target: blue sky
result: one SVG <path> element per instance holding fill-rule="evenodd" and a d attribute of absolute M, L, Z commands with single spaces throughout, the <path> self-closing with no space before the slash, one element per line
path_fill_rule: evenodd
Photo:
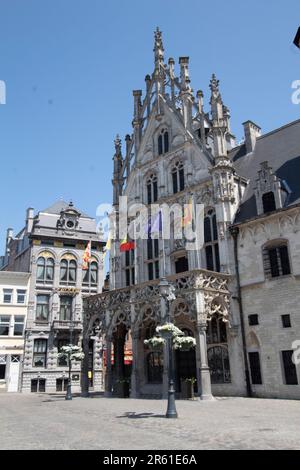
<path fill-rule="evenodd" d="M 23 226 L 26 208 L 31 206 L 38 210 L 45 208 L 61 197 L 67 200 L 72 199 L 78 207 L 95 217 L 97 204 L 111 201 L 111 182 L 113 143 L 116 132 L 123 136 L 131 132 L 132 110 L 132 89 L 144 88 L 144 77 L 153 70 L 153 32 L 157 24 L 163 32 L 165 57 L 190 56 L 190 74 L 194 90 L 204 89 L 206 104 L 209 98 L 209 80 L 213 71 L 218 75 L 225 104 L 230 108 L 232 116 L 232 128 L 239 140 L 242 136 L 242 122 L 251 118 L 266 132 L 300 117 L 300 107 L 291 102 L 291 83 L 300 78 L 300 52 L 291 44 L 299 24 L 299 0 L 252 0 L 251 4 L 235 0 L 209 2 L 200 0 L 191 0 L 185 3 L 179 0 L 153 0 L 149 2 L 138 0 L 1 0 L 0 33 L 0 79 L 5 81 L 7 89 L 7 105 L 0 105 L 0 144 L 1 166 L 0 203 L 1 207 L 0 228 L 0 247 L 3 252 L 6 227 L 12 226 L 16 231 Z"/>

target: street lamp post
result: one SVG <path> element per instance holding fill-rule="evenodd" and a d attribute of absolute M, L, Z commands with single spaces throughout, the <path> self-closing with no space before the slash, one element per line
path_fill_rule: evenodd
<path fill-rule="evenodd" d="M 68 378 L 67 391 L 65 399 L 68 400 L 72 400 L 71 378 L 72 364 L 72 359 L 71 361 L 72 354 L 72 350 L 70 350 L 68 356 Z M 73 313 L 71 309 L 70 324 L 70 345 L 73 346 Z"/>
<path fill-rule="evenodd" d="M 164 334 L 167 344 L 169 364 L 168 371 L 168 403 L 167 407 L 166 418 L 170 418 L 173 419 L 179 417 L 176 410 L 175 399 L 174 374 L 173 348 L 172 342 L 173 336 L 172 331 Z M 159 286 L 160 294 L 163 299 L 165 303 L 166 313 L 166 319 L 167 323 L 171 323 L 170 315 L 169 302 L 175 299 L 175 296 L 173 292 L 172 287 L 165 278 L 161 278 Z"/>

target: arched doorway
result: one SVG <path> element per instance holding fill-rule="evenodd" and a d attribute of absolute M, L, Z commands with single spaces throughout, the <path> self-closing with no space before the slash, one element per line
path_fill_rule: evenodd
<path fill-rule="evenodd" d="M 207 334 L 207 339 L 208 349 L 207 353 L 208 357 L 208 365 L 210 369 L 211 379 L 211 384 L 222 384 L 231 382 L 230 366 L 227 339 L 227 324 L 221 316 L 215 314 L 208 323 Z"/>
<path fill-rule="evenodd" d="M 123 321 L 123 317 L 120 315 L 113 330 L 111 352 L 111 365 L 112 377 L 113 395 L 121 397 L 129 397 L 132 367 L 132 342 L 131 331 L 126 322 Z"/>
<path fill-rule="evenodd" d="M 176 393 L 182 393 L 183 383 L 186 379 L 196 379 L 197 375 L 196 368 L 196 355 L 195 348 L 187 350 L 177 350 L 175 353 L 175 363 L 176 385 Z M 187 328 L 180 328 L 186 336 L 194 336 L 193 332 Z M 195 392 L 197 392 L 197 383 L 195 383 L 194 388 Z"/>

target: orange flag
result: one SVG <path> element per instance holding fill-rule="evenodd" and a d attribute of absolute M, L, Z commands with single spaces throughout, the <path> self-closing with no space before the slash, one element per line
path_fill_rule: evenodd
<path fill-rule="evenodd" d="M 186 227 L 192 223 L 193 215 L 193 201 L 191 197 L 188 204 L 185 208 L 184 213 L 184 215 L 182 221 L 182 227 Z"/>
<path fill-rule="evenodd" d="M 88 270 L 89 268 L 89 264 L 91 260 L 91 241 L 89 241 L 83 255 L 83 260 L 82 269 L 84 270 Z"/>

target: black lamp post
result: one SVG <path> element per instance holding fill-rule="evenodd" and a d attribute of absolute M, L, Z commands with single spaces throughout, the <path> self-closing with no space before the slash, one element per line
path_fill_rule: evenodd
<path fill-rule="evenodd" d="M 178 417 L 176 409 L 175 400 L 174 374 L 173 349 L 172 344 L 173 332 L 164 332 L 163 335 L 167 342 L 168 354 L 169 361 L 168 374 L 168 405 L 167 407 L 166 418 L 173 418 L 173 419 Z M 166 319 L 167 323 L 170 323 L 170 315 L 169 302 L 175 299 L 175 296 L 172 290 L 172 287 L 164 277 L 160 281 L 159 286 L 160 294 L 163 299 L 165 303 L 166 311 Z"/>
<path fill-rule="evenodd" d="M 72 361 L 71 358 L 72 354 L 72 350 L 70 350 L 68 356 L 68 378 L 67 391 L 65 399 L 68 400 L 72 400 L 71 380 Z M 70 325 L 70 346 L 73 346 L 73 313 L 71 308 Z"/>

